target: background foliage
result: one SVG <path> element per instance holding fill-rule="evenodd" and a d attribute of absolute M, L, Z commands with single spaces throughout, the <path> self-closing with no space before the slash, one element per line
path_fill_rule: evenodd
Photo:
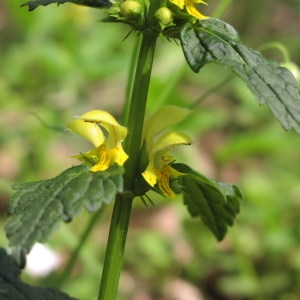
<path fill-rule="evenodd" d="M 181 201 L 155 200 L 156 208 L 147 208 L 136 200 L 125 256 L 125 266 L 120 285 L 120 299 L 167 299 L 190 292 L 189 299 L 193 299 L 193 293 L 201 293 L 205 299 L 276 299 L 292 300 L 300 298 L 300 227 L 299 222 L 300 204 L 299 137 L 293 132 L 285 132 L 266 107 L 260 108 L 240 79 L 234 78 L 225 86 L 205 99 L 193 112 L 193 116 L 184 125 L 197 142 L 184 153 L 180 153 L 184 162 L 189 163 L 202 173 L 218 180 L 238 184 L 244 192 L 245 201 L 235 224 L 224 241 L 218 243 L 199 221 L 191 219 Z M 53 177 L 76 162 L 68 157 L 84 150 L 81 139 L 49 128 L 37 119 L 36 114 L 50 126 L 65 127 L 74 115 L 96 108 L 105 109 L 116 115 L 121 114 L 128 68 L 135 38 L 134 33 L 124 40 L 129 28 L 115 24 L 98 24 L 102 12 L 67 4 L 58 7 L 54 5 L 31 12 L 18 8 L 22 1 L 3 0 L 0 4 L 0 122 L 2 128 L 0 136 L 0 223 L 4 224 L 6 216 L 5 210 L 13 182 Z M 299 65 L 300 2 L 296 0 L 236 1 L 230 5 L 222 16 L 223 20 L 233 25 L 239 32 L 245 44 L 256 49 L 271 41 L 281 42 L 289 49 L 292 59 Z M 230 72 L 218 66 L 208 65 L 198 74 L 193 74 L 185 63 L 179 46 L 161 39 L 157 52 L 148 108 L 149 113 L 164 104 L 186 105 L 194 101 L 225 78 Z M 58 276 L 63 268 L 43 279 L 26 275 L 26 281 L 33 284 L 58 285 L 66 292 L 81 299 L 94 299 L 97 293 L 102 260 L 104 253 L 111 210 L 110 206 L 105 209 L 82 252 L 73 272 L 71 281 L 61 281 Z M 84 212 L 71 224 L 62 226 L 49 241 L 50 246 L 59 252 L 65 265 L 90 216 Z M 282 61 L 282 55 L 276 49 L 263 52 L 264 56 Z M 204 13 L 211 15 L 220 2 L 211 0 Z M 0 246 L 8 247 L 4 234 L 1 230 Z"/>

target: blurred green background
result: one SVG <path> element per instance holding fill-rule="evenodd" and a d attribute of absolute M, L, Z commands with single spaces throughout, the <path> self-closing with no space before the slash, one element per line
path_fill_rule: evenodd
<path fill-rule="evenodd" d="M 240 185 L 245 197 L 240 214 L 224 240 L 219 244 L 199 220 L 190 218 L 180 199 L 169 201 L 153 196 L 156 206 L 148 209 L 138 199 L 135 203 L 125 256 L 124 269 L 120 284 L 119 299 L 147 300 L 216 299 L 268 299 L 291 300 L 300 299 L 300 137 L 293 132 L 284 132 L 267 107 L 259 107 L 240 79 L 234 78 L 227 84 L 204 99 L 184 125 L 186 130 L 194 137 L 195 143 L 179 155 L 182 160 L 209 177 Z M 5 224 L 7 203 L 13 182 L 35 180 L 53 177 L 77 162 L 69 157 L 90 148 L 82 139 L 48 128 L 39 118 L 50 126 L 64 128 L 73 117 L 91 109 L 103 109 L 121 117 L 127 76 L 136 36 L 134 32 L 125 39 L 131 28 L 118 24 L 103 24 L 96 21 L 104 17 L 103 12 L 68 4 L 42 7 L 30 13 L 24 8 L 19 8 L 21 0 L 1 0 L 0 8 L 0 224 Z M 221 19 L 234 26 L 247 46 L 257 49 L 268 42 L 275 41 L 283 44 L 288 50 L 293 61 L 300 65 L 300 0 L 277 0 L 227 1 L 230 5 L 222 12 L 220 5 L 226 1 L 208 0 L 208 6 L 199 6 L 206 15 L 221 14 Z M 159 39 L 149 97 L 148 112 L 152 112 L 164 104 L 188 105 L 226 78 L 229 71 L 215 65 L 208 65 L 198 74 L 193 74 L 185 63 L 180 47 L 176 43 Z M 83 300 L 94 300 L 97 295 L 111 212 L 110 205 L 103 212 L 83 249 L 72 273 L 71 281 L 59 284 L 64 291 Z M 23 275 L 26 281 L 33 284 L 58 286 L 58 278 L 91 215 L 84 211 L 70 224 L 62 225 L 49 241 L 49 245 L 61 255 L 63 266 L 45 279 Z M 276 49 L 270 49 L 262 53 L 270 59 L 283 60 L 282 54 Z M 9 248 L 3 230 L 0 234 L 0 246 Z"/>

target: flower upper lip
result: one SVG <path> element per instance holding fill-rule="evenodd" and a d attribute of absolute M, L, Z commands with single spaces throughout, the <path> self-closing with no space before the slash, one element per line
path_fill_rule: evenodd
<path fill-rule="evenodd" d="M 146 150 L 149 162 L 145 170 L 142 175 L 149 185 L 153 187 L 157 183 L 162 193 L 168 197 L 173 197 L 176 195 L 169 186 L 170 176 L 177 177 L 184 174 L 177 171 L 170 166 L 173 160 L 171 156 L 167 154 L 168 151 L 180 145 L 189 145 L 192 141 L 189 136 L 181 132 L 166 130 L 169 127 L 176 124 L 186 118 L 189 113 L 189 110 L 175 106 L 170 105 L 162 108 L 146 120 L 144 128 L 144 137 L 146 145 Z"/>

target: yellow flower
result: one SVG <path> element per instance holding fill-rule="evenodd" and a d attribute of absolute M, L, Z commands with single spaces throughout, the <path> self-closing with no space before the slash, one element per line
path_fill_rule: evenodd
<path fill-rule="evenodd" d="M 122 166 L 129 156 L 124 151 L 121 144 L 127 134 L 127 129 L 119 124 L 112 115 L 104 111 L 98 110 L 92 110 L 75 119 L 69 124 L 68 129 L 84 137 L 92 143 L 96 148 L 90 151 L 74 157 L 91 164 L 92 164 L 91 172 L 103 171 L 107 169 L 115 163 Z"/>
<path fill-rule="evenodd" d="M 187 12 L 191 15 L 198 19 L 207 19 L 208 17 L 203 15 L 195 8 L 194 4 L 197 3 L 201 3 L 207 5 L 207 3 L 201 0 L 169 0 L 169 2 L 175 5 L 181 9 L 182 10 L 183 10 L 185 6 Z"/>
<path fill-rule="evenodd" d="M 175 160 L 166 152 L 180 145 L 190 145 L 192 141 L 191 138 L 183 133 L 175 131 L 164 131 L 169 127 L 177 123 L 186 118 L 189 113 L 189 110 L 170 105 L 162 108 L 146 120 L 144 128 L 144 137 L 146 145 L 146 149 L 149 161 L 147 168 L 142 174 L 142 175 L 149 185 L 153 187 L 156 183 L 164 195 L 171 198 L 175 196 L 174 192 L 170 187 L 170 179 L 183 175 L 183 173 L 178 172 L 169 165 Z"/>

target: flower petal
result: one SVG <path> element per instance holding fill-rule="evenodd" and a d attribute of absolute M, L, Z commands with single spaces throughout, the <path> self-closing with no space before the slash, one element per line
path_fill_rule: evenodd
<path fill-rule="evenodd" d="M 170 165 L 174 159 L 166 153 L 176 146 L 183 145 L 187 145 L 191 144 L 192 140 L 189 136 L 181 132 L 171 131 L 169 127 L 176 124 L 186 118 L 190 111 L 186 109 L 175 106 L 169 105 L 160 109 L 155 113 L 149 117 L 147 119 L 144 125 L 144 130 L 143 135 L 146 142 L 146 151 L 148 156 L 149 162 L 145 170 L 142 175 L 148 184 L 153 187 L 157 184 L 159 188 L 165 196 L 172 198 L 176 195 L 170 187 L 170 178 L 184 175 L 171 167 Z"/>
<path fill-rule="evenodd" d="M 177 146 L 182 145 L 189 145 L 192 141 L 190 137 L 182 133 L 178 132 L 168 132 L 161 136 L 157 142 L 153 146 L 149 154 L 149 163 L 146 169 L 142 174 L 142 175 L 149 185 L 153 186 L 160 181 L 162 186 L 166 186 L 165 179 L 160 179 L 161 176 L 165 176 L 164 169 L 165 171 L 166 166 L 170 167 L 170 175 L 177 176 L 182 175 L 180 172 L 176 173 L 174 169 L 169 166 L 168 165 L 173 159 L 169 156 L 164 154 L 169 150 Z"/>
<path fill-rule="evenodd" d="M 151 148 L 153 143 L 155 142 L 154 139 L 155 136 L 162 131 L 167 128 L 178 123 L 186 118 L 190 112 L 188 109 L 183 108 L 176 106 L 170 105 L 161 107 L 158 111 L 147 118 L 144 125 L 144 138 L 146 141 L 147 149 Z"/>
<path fill-rule="evenodd" d="M 104 136 L 101 130 L 97 124 L 87 122 L 82 119 L 75 119 L 68 125 L 68 129 L 75 133 L 76 133 L 82 136 L 88 140 L 96 147 L 100 146 L 104 141 Z"/>
<path fill-rule="evenodd" d="M 154 160 L 150 160 L 148 165 L 146 169 L 142 174 L 142 175 L 146 181 L 150 186 L 154 187 L 154 186 L 157 182 L 157 171 L 154 166 Z"/>
<path fill-rule="evenodd" d="M 203 15 L 195 8 L 194 3 L 195 2 L 197 1 L 191 0 L 185 0 L 186 9 L 189 14 L 197 18 L 198 19 L 207 19 L 208 17 Z M 206 4 L 205 2 L 200 0 L 201 1 L 197 0 L 199 1 L 196 3 L 201 3 Z"/>
<path fill-rule="evenodd" d="M 116 163 L 122 166 L 129 156 L 124 151 L 121 143 L 127 134 L 127 129 L 119 124 L 111 114 L 101 110 L 93 110 L 84 114 L 70 123 L 68 128 L 78 134 L 86 138 L 94 144 L 96 148 L 88 152 L 75 157 L 76 158 L 92 166 L 91 170 L 92 172 L 103 171 Z M 102 130 L 103 127 L 107 132 L 106 137 Z"/>
<path fill-rule="evenodd" d="M 187 135 L 183 133 L 179 132 L 168 132 L 160 136 L 151 149 L 149 153 L 149 157 L 155 154 L 156 153 L 160 153 L 160 157 L 169 150 L 177 146 L 182 145 L 189 145 L 192 143 L 192 139 Z"/>
<path fill-rule="evenodd" d="M 169 2 L 177 6 L 178 7 L 182 10 L 184 9 L 184 5 L 186 9 L 187 13 L 197 18 L 198 19 L 204 19 L 209 18 L 203 15 L 195 8 L 194 3 L 201 4 L 199 3 L 207 5 L 207 4 L 205 1 L 201 0 L 169 0 Z"/>
<path fill-rule="evenodd" d="M 109 148 L 114 148 L 124 140 L 127 134 L 127 129 L 124 127 L 120 125 L 117 126 L 103 123 L 103 127 L 108 131 L 108 136 L 105 142 L 106 146 Z"/>
<path fill-rule="evenodd" d="M 128 158 L 128 156 L 123 149 L 120 143 L 117 147 L 114 148 L 109 150 L 111 158 L 111 159 L 113 162 L 118 164 L 122 166 Z"/>
<path fill-rule="evenodd" d="M 91 169 L 92 172 L 103 171 L 107 169 L 116 163 L 117 164 L 121 166 L 123 165 L 128 158 L 128 156 L 124 151 L 121 145 L 120 146 L 115 148 L 109 149 L 104 145 L 106 144 L 103 144 L 97 148 L 97 153 L 98 161 Z"/>
<path fill-rule="evenodd" d="M 169 184 L 171 175 L 172 175 L 172 169 L 169 165 L 165 165 L 163 169 L 160 171 L 160 175 L 158 177 L 158 186 L 165 196 L 170 197 L 168 198 L 173 198 L 177 195 L 171 189 Z"/>
<path fill-rule="evenodd" d="M 96 164 L 91 168 L 91 172 L 94 172 L 103 171 L 109 168 L 111 164 L 111 157 L 109 154 L 109 152 L 104 145 L 100 145 L 102 146 L 98 147 L 97 155 L 99 160 L 97 164 Z"/>
<path fill-rule="evenodd" d="M 112 148 L 116 147 L 117 144 L 123 140 L 124 140 L 127 134 L 127 129 L 119 124 L 114 117 L 105 111 L 99 110 L 93 110 L 86 113 L 80 117 L 82 119 L 87 122 L 96 123 L 100 125 L 105 128 L 108 132 L 108 137 L 105 143 L 108 148 Z"/>
<path fill-rule="evenodd" d="M 112 115 L 105 111 L 99 110 L 93 110 L 86 113 L 79 117 L 81 119 L 88 122 L 97 123 L 102 123 L 109 124 L 115 126 L 120 126 L 120 125 Z"/>
<path fill-rule="evenodd" d="M 185 8 L 184 7 L 185 1 L 183 0 L 169 0 L 169 2 L 175 5 L 181 9 Z"/>

